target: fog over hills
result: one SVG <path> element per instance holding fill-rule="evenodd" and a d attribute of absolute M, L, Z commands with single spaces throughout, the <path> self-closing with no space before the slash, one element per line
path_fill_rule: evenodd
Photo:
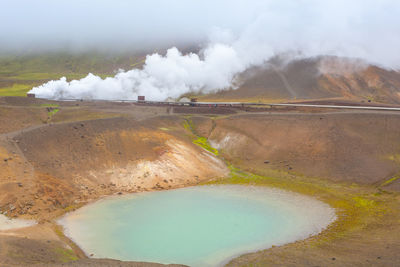
<path fill-rule="evenodd" d="M 379 84 L 372 84 L 369 78 L 353 83 L 349 77 L 336 82 L 332 75 L 323 75 L 323 79 L 315 85 L 306 77 L 294 85 L 280 72 L 276 72 L 277 66 L 269 63 L 284 54 L 287 62 L 300 62 L 326 55 L 340 57 L 361 59 L 365 65 L 371 64 L 390 71 L 399 69 L 400 25 L 400 2 L 392 0 L 319 1 L 314 0 L 280 1 L 266 0 L 204 1 L 200 4 L 181 0 L 167 1 L 151 0 L 144 3 L 140 1 L 87 1 L 83 3 L 76 1 L 55 1 L 43 0 L 35 1 L 34 8 L 31 1 L 18 0 L 5 4 L 5 15 L 0 20 L 0 38 L 5 41 L 0 44 L 0 50 L 18 53 L 27 53 L 66 50 L 73 53 L 77 52 L 98 50 L 104 53 L 127 51 L 151 51 L 140 65 L 130 66 L 118 71 L 113 78 L 88 73 L 73 80 L 60 77 L 33 88 L 31 92 L 41 97 L 53 99 L 68 98 L 99 99 L 134 99 L 139 95 L 145 95 L 151 100 L 176 99 L 183 95 L 213 94 L 239 88 L 242 82 L 243 72 L 247 75 L 253 70 L 266 68 L 268 73 L 278 73 L 291 98 L 298 98 L 322 95 L 338 95 L 370 97 L 374 98 L 376 88 L 387 88 L 392 91 L 396 90 L 392 75 Z M 345 66 L 336 64 L 334 72 L 342 73 Z M 24 14 L 16 22 L 13 16 L 18 10 Z M 175 47 L 193 47 L 192 52 L 183 51 Z M 323 87 L 329 87 L 328 93 L 316 93 Z M 366 92 L 354 92 L 363 86 L 367 85 Z M 380 99 L 391 98 L 397 94 L 392 92 Z M 348 89 L 344 84 L 354 84 L 355 88 Z M 312 88 L 304 89 L 305 84 L 309 84 Z M 263 88 L 272 86 L 267 82 Z M 287 69 L 296 68 L 289 64 Z M 301 93 L 305 90 L 313 93 Z"/>
<path fill-rule="evenodd" d="M 278 101 L 338 98 L 366 102 L 374 102 L 400 104 L 400 72 L 369 64 L 365 60 L 328 56 L 322 56 L 299 59 L 287 58 L 283 56 L 274 58 L 259 66 L 252 67 L 236 75 L 233 81 L 234 88 L 229 88 L 212 92 L 191 92 L 182 94 L 178 91 L 176 95 L 177 100 L 182 96 L 196 96 L 204 100 L 251 101 Z M 141 68 L 143 56 L 131 56 L 125 59 L 105 56 L 97 53 L 97 63 L 93 66 L 85 59 L 72 61 L 81 74 L 90 69 L 107 70 L 104 75 L 112 77 L 112 70 L 132 66 Z M 64 71 L 70 67 L 72 57 L 64 55 L 64 59 L 57 61 L 60 71 Z M 149 97 L 144 89 L 143 94 Z M 52 57 L 46 59 L 50 61 Z"/>

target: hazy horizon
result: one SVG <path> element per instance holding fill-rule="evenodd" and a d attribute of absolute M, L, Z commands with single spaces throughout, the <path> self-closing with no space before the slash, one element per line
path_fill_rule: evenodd
<path fill-rule="evenodd" d="M 35 1 L 17 0 L 3 5 L 6 11 L 0 19 L 0 37 L 2 50 L 30 53 L 37 51 L 105 51 L 110 52 L 133 51 L 144 51 L 149 53 L 141 69 L 134 68 L 118 72 L 114 77 L 103 78 L 90 74 L 80 80 L 69 81 L 63 78 L 35 87 L 30 91 L 42 97 L 54 99 L 71 98 L 133 99 L 140 95 L 146 95 L 155 100 L 175 99 L 186 93 L 214 93 L 219 91 L 238 88 L 237 76 L 250 68 L 263 65 L 274 57 L 284 55 L 289 60 L 325 55 L 360 59 L 363 65 L 374 64 L 390 69 L 400 69 L 400 55 L 397 50 L 400 45 L 400 2 L 393 0 L 355 0 L 351 1 L 339 0 L 280 0 L 225 0 L 196 2 L 183 0 L 149 0 L 145 2 L 121 0 L 88 0 L 84 2 L 75 0 L 41 0 Z M 193 47 L 192 51 L 181 51 L 181 47 Z"/>
<path fill-rule="evenodd" d="M 136 1 L 116 0 L 112 1 L 102 0 L 96 1 L 92 0 L 84 1 L 73 0 L 69 1 L 62 0 L 58 1 L 46 0 L 31 1 L 27 0 L 18 0 L 2 4 L 6 12 L 0 19 L 0 50 L 11 52 L 64 51 L 83 51 L 90 50 L 111 51 L 115 50 L 119 51 L 152 50 L 160 47 L 165 48 L 172 46 L 191 46 L 206 42 L 213 28 L 225 28 L 233 31 L 237 34 L 245 28 L 252 21 L 256 11 L 254 5 L 248 5 L 248 1 L 234 1 L 222 0 L 214 2 L 209 0 L 196 3 L 181 0 L 163 1 L 158 0 Z M 231 8 L 227 10 L 228 4 Z"/>
<path fill-rule="evenodd" d="M 400 46 L 400 2 L 392 0 L 357 0 L 353 1 L 335 0 L 322 1 L 312 0 L 285 0 L 281 1 L 265 0 L 224 0 L 195 2 L 182 0 L 150 0 L 146 1 L 108 0 L 67 1 L 63 0 L 16 0 L 3 3 L 2 8 L 4 12 L 0 18 L 0 51 L 7 53 L 15 52 L 24 53 L 56 51 L 100 51 L 113 52 L 136 51 L 151 51 L 173 47 L 193 47 L 204 48 L 211 43 L 231 44 L 234 40 L 243 39 L 242 43 L 250 49 L 264 49 L 276 54 L 290 52 L 313 56 L 322 54 L 362 58 L 372 62 L 391 67 L 398 67 L 400 59 L 396 48 Z"/>

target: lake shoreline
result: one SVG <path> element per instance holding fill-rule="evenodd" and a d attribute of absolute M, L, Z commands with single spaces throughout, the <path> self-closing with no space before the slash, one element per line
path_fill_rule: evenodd
<path fill-rule="evenodd" d="M 244 254 L 261 250 L 267 249 L 273 246 L 280 246 L 308 238 L 319 234 L 327 228 L 336 218 L 335 211 L 328 205 L 311 197 L 285 191 L 278 189 L 255 186 L 247 186 L 227 185 L 223 186 L 218 185 L 214 186 L 196 186 L 172 190 L 162 191 L 159 193 L 172 195 L 186 191 L 208 190 L 209 191 L 219 190 L 218 192 L 219 198 L 231 190 L 239 190 L 241 194 L 248 194 L 250 191 L 253 199 L 255 193 L 259 197 L 259 201 L 275 205 L 280 202 L 279 211 L 283 212 L 287 209 L 288 214 L 297 218 L 310 218 L 314 215 L 313 220 L 301 219 L 302 223 L 295 228 L 302 229 L 300 225 L 304 225 L 304 230 L 295 230 L 299 233 L 294 235 L 297 237 L 292 237 L 285 241 L 274 242 L 265 240 L 255 247 L 251 249 L 243 247 L 232 255 L 223 258 L 222 263 L 227 263 L 233 258 Z M 77 234 L 76 230 L 71 226 L 71 222 L 81 220 L 83 215 L 85 217 L 87 212 L 89 212 L 97 207 L 106 205 L 106 203 L 115 203 L 130 200 L 140 199 L 140 194 L 133 194 L 121 196 L 111 196 L 103 198 L 76 211 L 65 215 L 56 221 L 65 228 L 64 234 L 76 244 L 80 244 L 82 249 L 88 257 L 93 256 L 96 258 L 111 258 L 119 260 L 144 260 L 140 258 L 131 259 L 102 255 L 96 255 L 93 250 L 89 250 L 87 244 L 82 246 L 82 241 L 77 240 L 85 233 Z M 308 210 L 302 210 L 309 215 L 299 215 L 297 210 L 301 210 L 304 205 L 309 206 Z M 312 225 L 317 228 L 308 231 L 306 225 Z M 156 192 L 150 192 L 144 196 L 148 197 Z M 324 213 L 328 213 L 322 217 L 318 213 Z M 311 212 L 312 207 L 317 210 Z M 315 225 L 324 225 L 320 228 Z M 266 230 L 261 230 L 259 234 Z M 329 213 L 331 216 L 325 216 Z M 293 206 L 297 208 L 289 208 Z M 70 223 L 68 226 L 68 220 Z"/>

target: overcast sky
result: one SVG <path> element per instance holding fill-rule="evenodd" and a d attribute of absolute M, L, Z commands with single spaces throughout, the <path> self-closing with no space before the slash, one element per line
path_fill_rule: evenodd
<path fill-rule="evenodd" d="M 241 38 L 243 43 L 250 42 L 253 49 L 258 42 L 258 47 L 268 46 L 268 49 L 280 52 L 287 50 L 305 50 L 307 54 L 326 53 L 367 57 L 371 56 L 371 60 L 379 61 L 383 64 L 392 65 L 399 61 L 398 50 L 400 46 L 400 0 L 394 0 L 173 0 L 24 0 L 0 0 L 1 15 L 0 20 L 0 49 L 11 49 L 21 51 L 32 51 L 51 48 L 86 49 L 99 48 L 128 49 L 155 48 L 185 44 L 205 44 L 210 37 L 213 42 L 227 42 L 233 38 Z"/>
<path fill-rule="evenodd" d="M 185 42 L 195 43 L 205 40 L 214 27 L 228 28 L 236 32 L 244 29 L 257 15 L 257 6 L 263 6 L 262 1 L 234 0 L 205 0 L 199 1 L 189 0 L 61 0 L 1 0 L 0 33 L 1 45 L 17 48 L 54 47 L 70 47 L 103 46 L 120 47 L 128 44 L 132 48 L 139 46 L 171 44 L 177 44 Z"/>

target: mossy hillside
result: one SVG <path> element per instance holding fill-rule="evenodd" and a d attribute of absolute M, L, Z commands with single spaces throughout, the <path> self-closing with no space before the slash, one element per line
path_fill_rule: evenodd
<path fill-rule="evenodd" d="M 34 53 L 23 55 L 0 55 L 0 76 L 17 77 L 21 79 L 31 79 L 32 77 L 41 79 L 54 78 L 48 75 L 56 74 L 69 75 L 77 75 L 89 72 L 103 74 L 112 74 L 116 69 L 121 68 L 127 69 L 133 65 L 139 65 L 143 60 L 143 54 L 148 54 L 144 52 L 140 53 L 133 52 L 121 53 L 105 53 L 92 51 L 94 52 L 83 52 L 79 53 L 61 52 Z"/>
<path fill-rule="evenodd" d="M 57 80 L 65 76 L 67 80 L 80 79 L 86 77 L 89 72 L 104 78 L 116 75 L 114 70 L 123 69 L 130 69 L 134 67 L 140 67 L 143 63 L 143 56 L 131 53 L 110 55 L 110 54 L 93 52 L 87 53 L 75 53 L 60 52 L 58 53 L 48 53 L 24 55 L 0 55 L 0 96 L 26 96 L 26 93 L 34 87 L 42 84 L 50 80 Z"/>
<path fill-rule="evenodd" d="M 8 86 L 0 88 L 0 96 L 26 96 L 26 94 L 29 90 L 33 89 L 31 88 L 35 86 L 38 84 L 27 84 L 23 83 L 19 84 L 20 83 L 15 83 L 10 86 Z"/>

